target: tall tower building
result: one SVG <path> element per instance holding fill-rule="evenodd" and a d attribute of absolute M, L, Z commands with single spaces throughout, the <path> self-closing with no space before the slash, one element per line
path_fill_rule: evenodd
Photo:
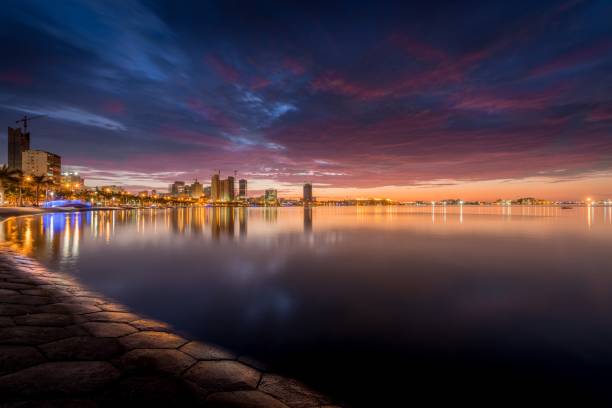
<path fill-rule="evenodd" d="M 30 149 L 30 132 L 22 133 L 21 128 L 15 128 L 8 127 L 8 166 L 12 169 L 23 170 L 22 165 L 22 153 Z"/>
<path fill-rule="evenodd" d="M 245 179 L 240 179 L 239 182 L 239 191 L 238 198 L 241 199 L 246 199 L 247 195 L 247 180 Z"/>
<path fill-rule="evenodd" d="M 219 181 L 219 200 L 223 202 L 229 201 L 229 184 L 227 179 L 224 179 Z"/>
<path fill-rule="evenodd" d="M 220 187 L 220 177 L 218 173 L 212 175 L 211 182 L 211 188 L 210 199 L 213 201 L 219 201 L 220 199 L 221 194 Z"/>
<path fill-rule="evenodd" d="M 234 177 L 231 176 L 226 179 L 220 180 L 220 200 L 224 202 L 229 202 L 234 201 L 235 193 Z"/>
<path fill-rule="evenodd" d="M 313 201 L 312 188 L 312 184 L 310 183 L 305 183 L 303 186 L 303 202 L 306 203 L 310 203 Z"/>
<path fill-rule="evenodd" d="M 234 201 L 235 197 L 235 178 L 231 176 L 229 176 L 227 180 L 228 188 L 227 186 L 228 190 L 227 195 L 228 201 Z"/>

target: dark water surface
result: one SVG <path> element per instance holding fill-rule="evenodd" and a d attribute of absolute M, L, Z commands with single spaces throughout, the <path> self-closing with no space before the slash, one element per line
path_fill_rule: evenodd
<path fill-rule="evenodd" d="M 124 303 L 139 312 L 170 323 L 181 331 L 267 362 L 275 368 L 356 406 L 384 406 L 392 401 L 466 401 L 499 405 L 503 403 L 612 400 L 612 207 L 563 209 L 549 207 L 437 207 L 266 208 L 240 209 L 214 208 L 122 211 L 57 214 L 9 220 L 2 225 L 0 234 L 20 252 L 34 257 L 52 269 L 77 276 L 89 287 Z"/>

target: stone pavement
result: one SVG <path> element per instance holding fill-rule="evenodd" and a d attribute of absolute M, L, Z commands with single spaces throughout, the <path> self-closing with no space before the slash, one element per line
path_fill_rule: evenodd
<path fill-rule="evenodd" d="M 86 407 L 135 405 L 162 406 L 247 407 L 288 408 L 332 407 L 330 400 L 296 381 L 268 372 L 261 364 L 218 347 L 190 340 L 176 334 L 164 323 L 147 319 L 130 312 L 125 308 L 83 288 L 74 278 L 50 272 L 33 260 L 17 254 L 5 247 L 0 247 L 0 407 Z"/>

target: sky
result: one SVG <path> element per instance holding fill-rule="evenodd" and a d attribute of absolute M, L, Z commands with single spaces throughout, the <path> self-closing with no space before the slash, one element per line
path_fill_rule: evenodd
<path fill-rule="evenodd" d="M 60 153 L 64 168 L 79 171 L 89 185 L 120 184 L 133 191 L 155 188 L 162 192 L 172 181 L 198 179 L 206 184 L 214 171 L 247 178 L 252 194 L 275 186 L 283 196 L 299 196 L 303 182 L 312 182 L 318 198 L 383 197 L 404 200 L 456 198 L 489 199 L 533 196 L 552 199 L 611 198 L 612 194 L 612 6 L 611 0 L 503 1 L 286 1 L 5 0 L 0 9 L 0 122 L 7 128 L 24 114 L 47 116 L 31 121 L 32 148 Z M 2 131 L 2 161 L 6 158 L 6 132 Z"/>

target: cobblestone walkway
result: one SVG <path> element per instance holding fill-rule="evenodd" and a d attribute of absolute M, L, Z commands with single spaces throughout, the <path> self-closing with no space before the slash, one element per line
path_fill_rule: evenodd
<path fill-rule="evenodd" d="M 287 408 L 331 407 L 329 399 L 297 382 L 268 372 L 260 364 L 214 346 L 186 339 L 176 334 L 164 323 L 143 318 L 95 293 L 85 290 L 72 278 L 48 271 L 36 262 L 2 247 L 0 251 L 0 407 L 82 407 L 139 405 L 160 406 L 250 407 Z"/>

